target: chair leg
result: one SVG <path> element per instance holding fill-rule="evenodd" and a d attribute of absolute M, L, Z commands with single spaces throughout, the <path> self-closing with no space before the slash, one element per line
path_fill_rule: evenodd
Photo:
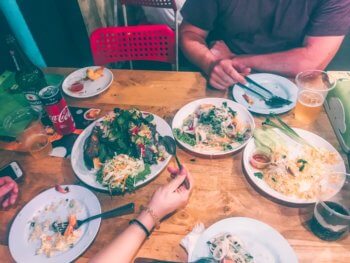
<path fill-rule="evenodd" d="M 122 5 L 123 16 L 124 20 L 124 25 L 127 26 L 128 26 L 127 16 L 126 7 L 125 5 Z"/>
<path fill-rule="evenodd" d="M 119 25 L 118 10 L 118 0 L 114 0 L 113 3 L 113 13 L 114 17 L 113 20 L 113 24 L 114 26 L 118 26 Z"/>
<path fill-rule="evenodd" d="M 178 25 L 178 10 L 176 10 L 175 13 L 175 43 L 176 66 L 176 71 L 179 71 L 179 42 Z"/>

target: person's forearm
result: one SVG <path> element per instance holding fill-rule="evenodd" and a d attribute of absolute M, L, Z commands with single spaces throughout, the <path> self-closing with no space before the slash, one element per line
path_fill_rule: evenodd
<path fill-rule="evenodd" d="M 323 70 L 327 65 L 329 61 L 322 61 L 318 58 L 315 57 L 315 54 L 309 54 L 307 48 L 298 48 L 287 51 L 275 53 L 266 54 L 258 55 L 248 55 L 238 56 L 233 58 L 246 66 L 258 71 L 277 73 L 288 76 L 293 77 L 299 73 L 299 72 L 311 69 L 316 69 Z"/>
<path fill-rule="evenodd" d="M 99 253 L 90 261 L 93 263 L 115 263 L 113 262 L 127 263 L 131 262 L 133 258 L 139 249 L 146 237 L 145 232 L 137 225 L 131 225 L 125 230 L 105 248 Z M 152 217 L 146 212 L 142 212 L 137 219 L 144 224 L 147 229 L 151 231 L 154 226 L 154 221 Z"/>
<path fill-rule="evenodd" d="M 204 39 L 196 34 L 189 31 L 185 32 L 182 32 L 181 37 L 180 44 L 181 42 L 181 48 L 184 54 L 192 63 L 201 68 L 204 73 L 208 74 L 212 65 L 216 60 L 215 56 L 212 53 L 208 48 L 206 43 Z"/>

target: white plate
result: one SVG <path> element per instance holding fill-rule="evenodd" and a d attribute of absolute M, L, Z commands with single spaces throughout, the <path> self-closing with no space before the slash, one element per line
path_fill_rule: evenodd
<path fill-rule="evenodd" d="M 234 100 L 246 107 L 249 111 L 260 114 L 268 114 L 272 113 L 277 114 L 281 114 L 286 112 L 294 108 L 296 104 L 297 99 L 298 89 L 296 85 L 292 82 L 286 78 L 277 75 L 264 73 L 254 74 L 248 76 L 256 82 L 267 88 L 276 95 L 289 100 L 293 102 L 292 104 L 283 106 L 278 108 L 272 108 L 266 105 L 264 101 L 260 97 L 253 93 L 249 91 L 244 89 L 235 84 L 232 91 Z M 254 103 L 255 104 L 251 105 L 242 97 L 245 93 L 253 99 Z M 268 97 L 268 94 L 260 89 L 254 85 L 247 83 L 246 85 L 260 92 L 264 95 L 266 94 Z"/>
<path fill-rule="evenodd" d="M 104 119 L 102 117 L 89 125 L 79 136 L 75 142 L 72 149 L 71 158 L 71 164 L 75 173 L 81 181 L 90 186 L 94 188 L 99 190 L 108 191 L 107 187 L 103 186 L 98 182 L 96 180 L 96 172 L 87 168 L 84 161 L 84 145 L 85 141 L 89 136 L 96 123 Z M 154 178 L 166 167 L 172 157 L 170 155 L 165 160 L 155 165 L 151 165 L 151 172 L 144 181 L 140 181 L 135 185 L 138 187 L 143 185 L 150 181 Z M 156 129 L 161 136 L 171 136 L 173 139 L 173 135 L 170 126 L 163 119 L 156 115 L 152 114 L 154 117 L 154 121 L 156 125 Z M 144 112 L 143 113 L 149 114 L 151 113 Z"/>
<path fill-rule="evenodd" d="M 172 129 L 179 128 L 182 126 L 184 120 L 197 109 L 200 105 L 205 104 L 212 104 L 218 107 L 222 106 L 222 102 L 226 102 L 228 107 L 237 112 L 238 117 L 240 118 L 251 127 L 251 136 L 242 144 L 238 147 L 230 151 L 225 151 L 211 152 L 198 150 L 191 146 L 179 140 L 177 140 L 183 147 L 190 151 L 201 155 L 208 156 L 221 156 L 235 153 L 244 147 L 251 138 L 252 137 L 252 133 L 255 127 L 254 119 L 250 113 L 241 105 L 231 100 L 220 98 L 206 98 L 202 99 L 196 100 L 187 104 L 180 109 L 176 114 L 173 120 L 172 125 Z"/>
<path fill-rule="evenodd" d="M 230 218 L 224 219 L 214 224 L 204 231 L 199 238 L 191 255 L 189 261 L 195 261 L 202 257 L 209 257 L 210 253 L 206 242 L 208 241 L 217 234 L 229 232 L 238 237 L 242 240 L 248 252 L 252 254 L 255 263 L 270 263 L 274 262 L 279 263 L 297 263 L 298 261 L 295 253 L 289 244 L 280 233 L 268 225 L 257 220 L 243 217 L 234 217 Z"/>
<path fill-rule="evenodd" d="M 315 203 L 316 200 L 302 199 L 294 197 L 287 196 L 280 193 L 271 188 L 265 181 L 254 176 L 254 173 L 259 171 L 251 166 L 250 161 L 249 161 L 256 148 L 255 143 L 253 138 L 247 145 L 243 153 L 243 165 L 247 175 L 249 177 L 250 181 L 254 183 L 257 187 L 270 196 L 278 200 L 292 204 L 310 204 Z M 312 145 L 318 148 L 323 148 L 328 150 L 332 152 L 337 152 L 339 160 L 341 160 L 339 163 L 331 166 L 333 172 L 346 172 L 346 168 L 344 162 L 342 158 L 335 148 L 328 142 L 319 136 L 311 132 L 297 128 L 293 128 L 299 135 Z M 280 132 L 277 133 L 284 137 L 287 142 L 292 140 L 287 136 Z"/>
<path fill-rule="evenodd" d="M 103 92 L 108 89 L 111 84 L 113 80 L 113 73 L 108 69 L 104 67 L 103 76 L 98 79 L 93 81 L 89 80 L 84 81 L 84 89 L 79 92 L 70 92 L 69 87 L 75 82 L 86 77 L 86 70 L 90 68 L 95 70 L 100 66 L 90 66 L 92 67 L 87 67 L 76 70 L 66 77 L 62 85 L 63 92 L 69 96 L 76 98 L 89 98 L 97 95 Z"/>
<path fill-rule="evenodd" d="M 89 190 L 81 186 L 73 185 L 68 185 L 70 191 L 66 194 L 63 194 L 56 191 L 54 187 L 47 190 L 39 194 L 28 203 L 24 207 L 17 215 L 11 227 L 9 235 L 9 248 L 12 256 L 16 262 L 34 262 L 39 263 L 43 262 L 47 263 L 62 262 L 71 262 L 85 251 L 93 241 L 99 230 L 101 219 L 96 219 L 85 224 L 80 227 L 81 231 L 81 236 L 74 245 L 74 247 L 64 252 L 58 252 L 49 258 L 44 255 L 35 255 L 36 250 L 40 247 L 40 241 L 34 242 L 29 242 L 28 238 L 30 234 L 30 223 L 34 216 L 41 215 L 46 218 L 53 220 L 55 220 L 59 217 L 63 219 L 68 216 L 67 210 L 63 205 L 55 212 L 49 212 L 43 213 L 44 208 L 53 202 L 55 203 L 66 199 L 74 199 L 78 201 L 81 207 L 81 211 L 78 212 L 77 219 L 83 219 L 93 215 L 101 213 L 101 206 L 96 196 Z"/>

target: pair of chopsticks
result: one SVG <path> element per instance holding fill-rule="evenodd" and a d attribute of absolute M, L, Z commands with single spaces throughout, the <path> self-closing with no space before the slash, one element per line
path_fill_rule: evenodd
<path fill-rule="evenodd" d="M 237 83 L 237 85 L 244 89 L 248 90 L 252 92 L 262 98 L 264 98 L 263 99 L 267 105 L 276 107 L 280 107 L 284 105 L 288 105 L 292 103 L 292 101 L 291 101 L 275 95 L 269 90 L 261 85 L 250 78 L 246 76 L 245 77 L 245 78 L 247 82 L 256 86 L 265 92 L 269 94 L 269 97 L 267 97 L 256 90 L 241 83 Z"/>

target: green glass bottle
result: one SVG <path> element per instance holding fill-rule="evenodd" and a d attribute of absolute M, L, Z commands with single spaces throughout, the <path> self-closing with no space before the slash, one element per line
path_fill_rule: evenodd
<path fill-rule="evenodd" d="M 38 95 L 40 90 L 48 85 L 46 81 L 45 76 L 41 69 L 32 63 L 22 50 L 20 48 L 17 42 L 13 36 L 10 35 L 6 37 L 6 42 L 9 48 L 10 54 L 13 60 L 17 70 L 15 75 L 15 79 L 20 89 L 21 89 L 32 108 L 37 111 L 43 113 L 41 114 L 46 115 L 43 105 Z"/>

